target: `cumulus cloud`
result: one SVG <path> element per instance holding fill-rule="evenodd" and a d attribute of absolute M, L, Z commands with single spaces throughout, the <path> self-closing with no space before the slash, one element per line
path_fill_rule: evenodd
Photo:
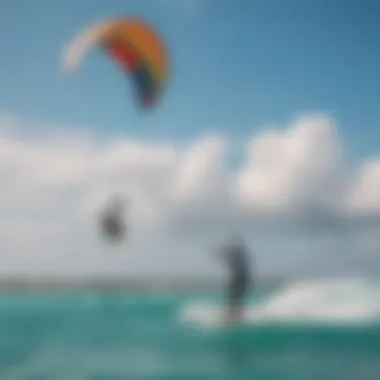
<path fill-rule="evenodd" d="M 71 271 L 99 271 L 106 270 L 121 271 L 121 263 L 131 272 L 141 269 L 151 272 L 158 268 L 169 270 L 176 265 L 199 270 L 200 257 L 190 251 L 202 249 L 195 242 L 213 234 L 220 236 L 231 231 L 255 231 L 263 227 L 275 234 L 280 230 L 305 232 L 322 229 L 370 226 L 374 230 L 380 217 L 380 159 L 373 159 L 356 168 L 346 167 L 344 152 L 337 127 L 330 118 L 322 116 L 300 117 L 284 128 L 263 128 L 241 147 L 245 153 L 242 165 L 232 169 L 228 161 L 232 140 L 227 136 L 206 136 L 184 147 L 169 143 L 158 143 L 116 138 L 101 139 L 91 132 L 58 127 L 45 128 L 15 118 L 3 116 L 0 121 L 0 176 L 2 185 L 0 201 L 0 243 L 2 254 L 2 272 L 22 270 Z M 121 192 L 127 194 L 129 201 L 128 217 L 132 230 L 128 250 L 139 254 L 129 256 L 127 264 L 115 254 L 111 262 L 104 258 L 104 247 L 98 237 L 95 215 L 108 196 Z M 177 241 L 168 242 L 183 231 L 194 241 L 185 248 Z M 179 259 L 178 250 L 182 251 Z"/>
<path fill-rule="evenodd" d="M 291 129 L 281 132 L 276 131 L 265 133 L 252 140 L 248 149 L 248 157 L 246 165 L 240 173 L 237 186 L 238 198 L 248 206 L 261 207 L 267 209 L 284 210 L 289 209 L 293 211 L 308 204 L 317 202 L 336 203 L 337 199 L 335 189 L 335 176 L 340 171 L 341 151 L 340 142 L 330 121 L 321 119 L 304 119 L 296 120 Z"/>

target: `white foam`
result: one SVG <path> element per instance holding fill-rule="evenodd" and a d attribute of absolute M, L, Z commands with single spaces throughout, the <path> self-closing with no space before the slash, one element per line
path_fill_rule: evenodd
<path fill-rule="evenodd" d="M 338 279 L 326 281 L 311 281 L 289 284 L 272 295 L 260 305 L 250 305 L 245 312 L 244 324 L 283 323 L 292 323 L 296 322 L 337 324 L 348 323 L 368 323 L 380 320 L 380 283 L 367 280 L 351 279 Z M 182 322 L 195 323 L 209 326 L 220 325 L 224 314 L 224 308 L 220 305 L 208 303 L 193 302 L 181 308 L 179 317 Z"/>

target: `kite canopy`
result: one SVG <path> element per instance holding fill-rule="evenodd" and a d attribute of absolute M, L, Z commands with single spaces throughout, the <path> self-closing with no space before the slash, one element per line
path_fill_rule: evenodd
<path fill-rule="evenodd" d="M 85 30 L 72 40 L 64 57 L 64 69 L 67 71 L 72 71 L 79 67 L 84 57 L 90 49 L 97 47 L 101 47 L 105 52 L 109 56 L 118 64 L 121 69 L 132 76 L 138 91 L 141 103 L 146 107 L 153 106 L 158 102 L 169 77 L 168 59 L 168 55 L 162 40 L 156 32 L 151 27 L 141 20 L 125 18 L 98 23 Z"/>

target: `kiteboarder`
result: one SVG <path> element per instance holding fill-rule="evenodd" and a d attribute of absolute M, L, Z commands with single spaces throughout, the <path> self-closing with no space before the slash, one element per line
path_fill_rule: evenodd
<path fill-rule="evenodd" d="M 101 215 L 100 224 L 101 222 L 101 228 L 103 233 L 109 241 L 118 242 L 122 240 L 125 236 L 126 231 L 126 227 L 122 216 L 125 206 L 124 202 L 122 198 L 113 198 L 105 210 Z"/>
<path fill-rule="evenodd" d="M 226 295 L 228 305 L 227 308 L 227 318 L 229 322 L 241 321 L 243 317 L 244 301 L 250 290 L 253 284 L 253 280 L 250 266 L 249 253 L 247 248 L 243 242 L 236 237 L 223 253 L 222 256 L 227 266 L 229 273 L 229 279 L 227 284 Z"/>

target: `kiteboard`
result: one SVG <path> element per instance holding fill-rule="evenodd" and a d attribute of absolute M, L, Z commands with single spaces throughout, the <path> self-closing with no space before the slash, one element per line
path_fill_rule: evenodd
<path fill-rule="evenodd" d="M 204 305 L 200 304 L 196 305 L 190 305 L 181 310 L 181 316 L 180 314 L 181 321 L 189 325 L 197 326 L 207 328 L 239 328 L 253 326 L 259 321 L 258 315 L 251 309 L 244 313 L 240 319 L 231 320 L 228 316 L 226 308 L 219 305 Z"/>

